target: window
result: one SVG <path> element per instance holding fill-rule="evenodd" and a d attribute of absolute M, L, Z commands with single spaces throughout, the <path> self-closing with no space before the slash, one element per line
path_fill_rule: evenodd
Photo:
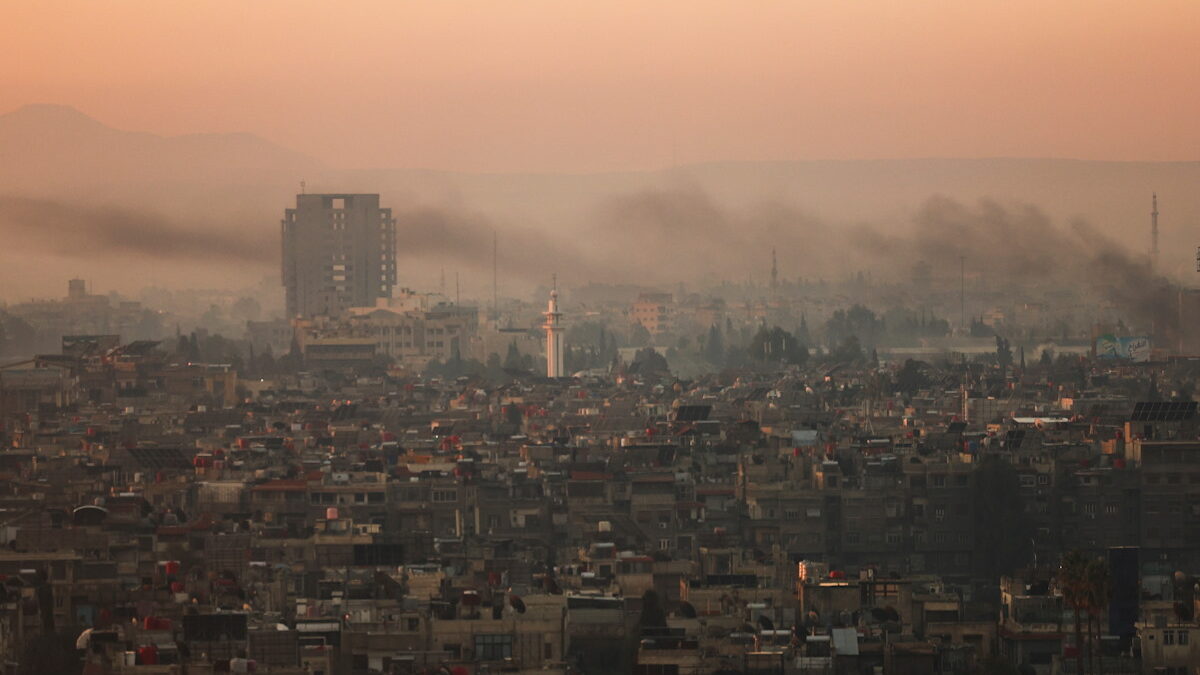
<path fill-rule="evenodd" d="M 457 501 L 457 490 L 434 490 L 432 494 L 432 502 L 450 502 Z"/>
<path fill-rule="evenodd" d="M 846 533 L 845 538 L 847 544 L 856 544 L 860 543 L 860 537 L 859 533 L 852 532 L 850 533 Z"/>
<path fill-rule="evenodd" d="M 886 536 L 886 540 L 889 545 L 897 545 L 901 543 L 901 537 L 900 533 L 894 532 L 889 532 Z"/>
<path fill-rule="evenodd" d="M 1183 646 L 1189 645 L 1189 635 L 1187 630 L 1179 630 L 1177 634 L 1177 641 L 1178 645 Z"/>
<path fill-rule="evenodd" d="M 406 618 L 406 630 L 409 632 L 417 632 L 420 627 L 420 622 L 418 618 Z"/>
<path fill-rule="evenodd" d="M 945 520 L 946 511 L 944 506 L 937 506 L 934 510 L 934 517 L 935 521 L 940 522 Z"/>
<path fill-rule="evenodd" d="M 931 485 L 938 488 L 945 487 L 946 483 L 946 476 L 943 474 L 935 474 L 931 476 Z"/>
<path fill-rule="evenodd" d="M 666 551 L 670 550 L 671 546 L 671 540 L 668 538 L 660 538 L 658 544 L 658 548 L 662 551 Z"/>
<path fill-rule="evenodd" d="M 912 512 L 914 517 L 921 518 L 925 518 L 925 505 L 918 503 L 912 505 Z"/>
<path fill-rule="evenodd" d="M 1175 632 L 1170 630 L 1165 630 L 1163 633 L 1163 637 L 1162 644 L 1165 646 L 1170 646 L 1175 644 Z"/>
<path fill-rule="evenodd" d="M 1037 474 L 1037 484 L 1040 486 L 1047 486 L 1049 483 L 1049 474 Z"/>
<path fill-rule="evenodd" d="M 513 640 L 511 635 L 475 635 L 475 659 L 482 661 L 494 661 L 506 659 L 512 656 L 512 644 Z"/>
<path fill-rule="evenodd" d="M 1105 515 L 1117 515 L 1119 512 L 1119 504 L 1106 504 L 1104 509 Z"/>

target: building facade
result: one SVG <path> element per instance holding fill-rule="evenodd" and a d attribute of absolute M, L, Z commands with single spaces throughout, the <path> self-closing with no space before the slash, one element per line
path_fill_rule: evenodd
<path fill-rule="evenodd" d="M 396 281 L 395 252 L 395 223 L 390 209 L 381 208 L 378 194 L 298 194 L 296 207 L 287 209 L 282 223 L 282 281 L 286 291 L 286 308 L 289 316 L 334 315 L 351 307 L 374 306 L 378 298 L 389 298 Z"/>

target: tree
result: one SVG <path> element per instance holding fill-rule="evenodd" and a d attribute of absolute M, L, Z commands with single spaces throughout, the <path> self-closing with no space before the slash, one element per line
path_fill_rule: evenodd
<path fill-rule="evenodd" d="M 1064 601 L 1074 611 L 1074 626 L 1076 653 L 1076 672 L 1080 674 L 1084 673 L 1082 614 L 1088 606 L 1089 595 L 1087 588 L 1087 581 L 1089 561 L 1081 551 L 1075 549 L 1065 554 L 1062 558 L 1056 579 L 1057 585 Z"/>
<path fill-rule="evenodd" d="M 807 348 L 811 343 L 811 337 L 808 326 L 805 313 L 802 312 L 798 329 L 797 328 L 796 337 L 799 342 Z"/>
<path fill-rule="evenodd" d="M 725 348 L 721 330 L 715 322 L 710 328 L 703 349 L 703 357 L 709 362 L 715 366 L 723 365 L 725 354 Z"/>
<path fill-rule="evenodd" d="M 190 334 L 188 348 L 187 357 L 190 362 L 200 362 L 201 356 L 197 333 L 194 331 Z"/>
<path fill-rule="evenodd" d="M 839 344 L 852 336 L 856 338 L 860 344 L 865 344 L 870 347 L 876 346 L 879 336 L 883 335 L 885 324 L 871 310 L 861 305 L 855 304 L 848 310 L 836 310 L 827 322 L 825 329 L 827 341 L 830 345 Z"/>
<path fill-rule="evenodd" d="M 807 349 L 797 341 L 795 337 L 790 333 L 777 326 L 768 330 L 764 324 L 752 339 L 748 348 L 748 354 L 751 359 L 763 363 L 770 362 L 800 365 L 807 361 L 808 355 Z"/>
<path fill-rule="evenodd" d="M 976 337 L 981 338 L 994 336 L 995 334 L 994 330 L 980 319 L 972 318 L 969 329 L 969 333 L 971 337 Z"/>
<path fill-rule="evenodd" d="M 996 351 L 997 359 L 997 363 L 1003 372 L 1007 371 L 1008 367 L 1012 365 L 1013 359 L 1013 355 L 1009 340 L 997 335 L 995 338 L 997 347 Z"/>
<path fill-rule="evenodd" d="M 649 331 L 640 323 L 634 323 L 631 329 L 630 338 L 630 344 L 637 347 L 644 347 L 652 344 L 652 337 Z"/>
<path fill-rule="evenodd" d="M 864 356 L 862 348 L 858 338 L 854 335 L 849 335 L 830 353 L 830 361 L 841 362 L 859 362 L 863 360 Z"/>
<path fill-rule="evenodd" d="M 522 361 L 522 357 L 515 340 L 509 344 L 503 364 L 504 370 L 517 371 L 524 370 Z"/>
<path fill-rule="evenodd" d="M 667 359 L 656 351 L 653 347 L 646 347 L 637 351 L 628 369 L 629 373 L 634 373 L 646 375 L 669 374 L 669 365 Z"/>
<path fill-rule="evenodd" d="M 899 391 L 911 396 L 920 390 L 928 387 L 932 383 L 925 373 L 927 365 L 923 362 L 911 359 L 907 359 L 896 377 L 896 386 Z"/>
<path fill-rule="evenodd" d="M 1101 632 L 1102 619 L 1106 614 L 1112 594 L 1113 581 L 1110 568 L 1106 560 L 1098 558 L 1088 562 L 1084 572 L 1086 605 L 1088 617 L 1089 641 L 1089 656 L 1093 664 L 1092 672 L 1096 672 L 1095 663 L 1102 663 L 1103 654 L 1099 653 L 1098 644 Z"/>
<path fill-rule="evenodd" d="M 266 345 L 263 352 L 258 358 L 258 366 L 261 375 L 273 375 L 276 371 L 276 362 L 270 345 Z"/>

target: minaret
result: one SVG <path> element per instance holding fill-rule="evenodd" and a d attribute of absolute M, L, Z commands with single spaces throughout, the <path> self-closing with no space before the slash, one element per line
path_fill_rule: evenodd
<path fill-rule="evenodd" d="M 1158 265 L 1159 250 L 1158 239 L 1159 239 L 1157 197 L 1156 193 L 1152 193 L 1151 231 L 1151 269 L 1155 270 Z"/>
<path fill-rule="evenodd" d="M 546 332 L 546 365 L 548 378 L 559 378 L 564 376 L 563 355 L 563 336 L 561 322 L 561 314 L 558 309 L 558 297 L 556 280 L 551 292 L 547 310 L 544 314 L 545 318 L 544 328 Z"/>

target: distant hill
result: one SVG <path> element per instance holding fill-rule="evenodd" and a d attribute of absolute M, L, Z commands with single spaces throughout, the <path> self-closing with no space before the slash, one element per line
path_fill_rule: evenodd
<path fill-rule="evenodd" d="M 1147 250 L 1151 191 L 1160 194 L 1162 269 L 1192 276 L 1195 246 L 1200 243 L 1200 162 L 1113 162 L 1058 159 L 910 159 L 702 163 L 656 171 L 561 174 L 503 173 L 480 174 L 406 169 L 340 170 L 251 134 L 201 134 L 168 137 L 115 129 L 67 106 L 31 105 L 0 116 L 0 193 L 153 211 L 184 226 L 258 232 L 264 238 L 275 237 L 281 214 L 305 179 L 309 191 L 379 192 L 401 218 L 400 248 L 411 248 L 407 284 L 421 285 L 430 265 L 467 269 L 489 255 L 475 242 L 473 259 L 433 261 L 431 247 L 420 248 L 420 227 L 437 229 L 444 240 L 454 219 L 473 218 L 471 233 L 495 225 L 512 249 L 524 248 L 520 264 L 527 267 L 546 254 L 536 233 L 550 231 L 569 237 L 581 233 L 600 240 L 617 212 L 680 220 L 659 234 L 704 245 L 704 231 L 690 228 L 713 210 L 738 214 L 779 207 L 779 229 L 800 216 L 840 227 L 866 223 L 899 235 L 919 205 L 936 194 L 971 204 L 985 197 L 1007 203 L 1034 204 L 1060 223 L 1080 216 L 1139 256 Z M 639 250 L 636 223 L 613 229 L 606 246 Z M 798 270 L 805 255 L 827 257 L 819 237 L 808 251 L 780 251 L 788 270 Z M 653 196 L 667 192 L 672 200 L 669 212 L 659 212 Z M 427 218 L 406 231 L 406 216 L 419 211 Z M 771 235 L 768 228 L 744 250 L 758 250 Z M 442 241 L 440 248 L 454 248 L 455 241 Z M 737 278 L 738 258 L 728 271 Z M 430 211 L 451 216 L 428 219 Z"/>
<path fill-rule="evenodd" d="M 292 176 L 320 173 L 326 169 L 321 162 L 247 133 L 164 136 L 112 128 L 69 106 L 40 104 L 28 105 L 0 116 L 0 192 L 48 195 L 59 193 L 94 192 L 101 186 L 132 195 L 151 186 L 181 186 L 194 190 L 230 186 L 271 184 Z"/>

